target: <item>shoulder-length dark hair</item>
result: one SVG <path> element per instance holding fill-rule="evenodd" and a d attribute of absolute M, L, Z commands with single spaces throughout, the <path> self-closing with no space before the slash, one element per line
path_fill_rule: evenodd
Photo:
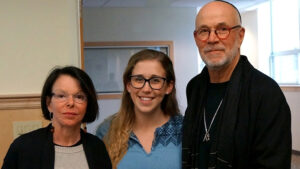
<path fill-rule="evenodd" d="M 96 92 L 92 81 L 88 75 L 82 70 L 76 67 L 72 66 L 67 66 L 65 67 L 58 67 L 54 68 L 48 76 L 45 82 L 42 90 L 41 99 L 41 106 L 44 118 L 48 120 L 50 120 L 50 113 L 48 109 L 47 100 L 47 98 L 51 98 L 52 96 L 52 89 L 54 84 L 58 78 L 62 75 L 66 75 L 70 76 L 78 81 L 80 85 L 81 90 L 86 94 L 87 98 L 87 108 L 86 113 L 82 121 L 83 122 L 93 122 L 96 118 L 98 115 L 99 109 L 98 105 Z"/>

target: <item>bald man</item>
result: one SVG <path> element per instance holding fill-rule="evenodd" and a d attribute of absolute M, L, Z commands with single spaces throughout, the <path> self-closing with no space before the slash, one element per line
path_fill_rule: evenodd
<path fill-rule="evenodd" d="M 183 126 L 182 161 L 183 169 L 208 169 L 212 168 L 219 169 L 290 169 L 291 155 L 291 112 L 284 96 L 280 88 L 276 82 L 253 67 L 248 61 L 246 56 L 240 55 L 240 48 L 244 38 L 245 30 L 242 26 L 240 14 L 236 7 L 229 3 L 224 1 L 212 1 L 202 7 L 196 18 L 194 37 L 197 46 L 202 59 L 206 65 L 200 74 L 196 76 L 188 83 L 187 90 L 187 98 L 188 106 L 186 110 Z"/>

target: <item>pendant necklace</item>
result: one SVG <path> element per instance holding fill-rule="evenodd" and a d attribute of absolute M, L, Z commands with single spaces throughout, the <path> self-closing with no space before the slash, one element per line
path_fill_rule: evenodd
<path fill-rule="evenodd" d="M 219 109 L 222 104 L 223 99 L 222 99 L 219 104 L 217 108 L 216 112 L 215 112 L 210 124 L 208 129 L 207 130 L 206 118 L 205 113 L 206 115 L 205 108 L 204 109 L 204 120 L 205 134 L 203 139 L 203 143 L 205 141 L 209 141 L 210 139 L 210 135 L 209 133 L 212 125 L 217 114 Z"/>

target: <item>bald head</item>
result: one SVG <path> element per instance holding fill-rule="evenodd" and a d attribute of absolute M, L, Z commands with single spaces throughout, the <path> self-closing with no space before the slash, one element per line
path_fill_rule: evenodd
<path fill-rule="evenodd" d="M 234 25 L 241 25 L 241 18 L 240 14 L 238 10 L 235 6 L 228 2 L 220 0 L 216 0 L 211 2 L 210 2 L 203 6 L 200 10 L 196 18 L 196 30 L 198 26 L 199 28 L 199 22 L 201 23 L 202 20 L 209 19 L 207 20 L 218 18 L 223 18 L 230 21 Z"/>
<path fill-rule="evenodd" d="M 214 0 L 217 1 L 226 3 L 230 5 L 235 9 L 238 14 L 240 21 L 241 24 L 242 22 L 241 15 L 238 9 L 232 4 L 226 1 L 222 0 Z"/>

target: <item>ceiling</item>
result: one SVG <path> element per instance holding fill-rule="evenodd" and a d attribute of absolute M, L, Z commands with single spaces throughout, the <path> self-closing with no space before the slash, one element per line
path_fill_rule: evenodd
<path fill-rule="evenodd" d="M 211 1 L 212 0 L 83 0 L 83 7 L 200 7 L 207 3 Z M 247 9 L 257 5 L 260 3 L 268 1 L 269 0 L 229 0 L 227 1 L 233 4 L 241 11 L 243 11 Z"/>

